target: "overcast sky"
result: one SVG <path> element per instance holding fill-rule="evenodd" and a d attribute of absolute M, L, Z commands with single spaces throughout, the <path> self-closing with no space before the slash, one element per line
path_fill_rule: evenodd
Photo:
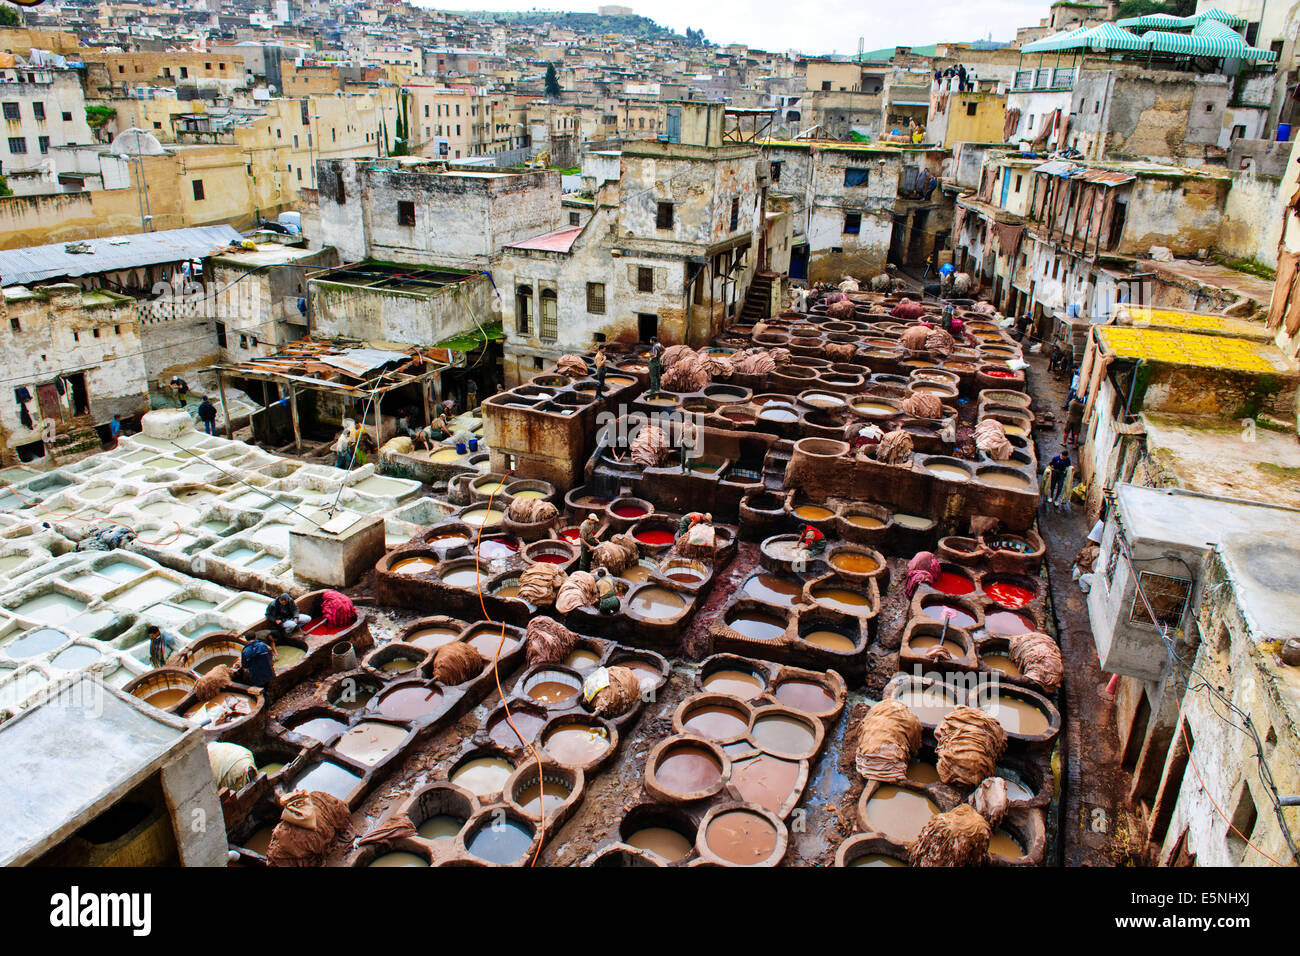
<path fill-rule="evenodd" d="M 861 36 L 867 51 L 901 45 L 923 45 L 938 41 L 966 41 L 985 38 L 1012 40 L 1017 26 L 1034 25 L 1049 13 L 1050 0 L 967 0 L 960 2 L 923 3 L 916 0 L 743 0 L 656 0 L 652 3 L 622 2 L 636 12 L 681 33 L 688 27 L 703 29 L 708 39 L 721 44 L 737 42 L 772 51 L 795 49 L 804 53 L 855 53 Z M 465 0 L 461 4 L 418 0 L 422 5 L 445 9 L 596 11 L 601 0 L 548 0 L 535 6 L 520 0 Z"/>

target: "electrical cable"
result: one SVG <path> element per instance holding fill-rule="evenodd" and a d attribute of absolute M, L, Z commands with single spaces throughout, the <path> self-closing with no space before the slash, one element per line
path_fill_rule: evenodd
<path fill-rule="evenodd" d="M 1167 662 L 1183 679 L 1184 693 L 1204 689 L 1210 693 L 1210 711 L 1218 718 L 1246 735 L 1255 746 L 1255 754 L 1260 778 L 1273 805 L 1281 832 L 1294 858 L 1300 857 L 1284 815 L 1275 783 L 1265 761 L 1262 746 L 1250 715 L 1240 709 L 1191 665 L 1181 659 L 1168 635 L 1168 626 L 1160 623 L 1142 585 L 1135 564 L 1144 559 L 1135 559 L 1128 545 L 1122 522 L 1116 512 L 1115 519 L 1119 528 L 1114 539 L 1121 549 L 1133 572 L 1135 587 L 1150 620 L 1159 630 L 1160 638 L 1165 645 Z M 1202 789 L 1214 809 L 1232 831 L 1249 847 L 1276 865 L 1283 865 L 1255 845 L 1236 827 L 1214 799 L 1205 783 L 1191 750 L 1186 734 L 1186 720 L 1180 721 L 1188 760 L 1192 765 Z M 1216 698 L 1232 712 L 1241 717 L 1244 725 L 1239 725 L 1219 714 L 1212 702 Z M 1193 684 L 1188 677 L 1189 673 L 1199 678 L 1200 684 Z M 1190 571 L 1190 566 L 1179 557 L 1180 562 Z"/>

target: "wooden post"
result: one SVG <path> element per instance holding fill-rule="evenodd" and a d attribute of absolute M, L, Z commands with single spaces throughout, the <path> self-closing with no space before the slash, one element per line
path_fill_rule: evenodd
<path fill-rule="evenodd" d="M 227 437 L 233 439 L 233 427 L 228 408 L 224 386 L 224 378 L 219 370 L 217 376 L 219 395 L 225 420 Z"/>
<path fill-rule="evenodd" d="M 296 386 L 290 383 L 289 387 L 290 409 L 291 419 L 294 437 L 295 452 L 301 455 L 301 438 L 299 417 L 296 396 Z"/>
<path fill-rule="evenodd" d="M 436 374 L 435 372 L 434 375 L 425 379 L 421 383 L 421 392 L 424 420 L 424 424 L 427 425 L 432 423 L 430 394 Z"/>
<path fill-rule="evenodd" d="M 381 426 L 381 401 L 384 394 L 380 393 L 375 396 L 374 407 L 374 420 L 376 451 L 376 462 L 378 457 L 378 449 L 383 445 Z"/>

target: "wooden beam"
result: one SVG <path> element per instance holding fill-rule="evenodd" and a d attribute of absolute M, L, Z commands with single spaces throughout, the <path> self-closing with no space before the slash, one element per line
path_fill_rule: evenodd
<path fill-rule="evenodd" d="M 302 448 L 299 416 L 297 403 L 296 390 L 296 386 L 290 383 L 289 388 L 290 410 L 294 439 L 295 449 L 296 453 L 301 454 Z"/>
<path fill-rule="evenodd" d="M 227 438 L 233 438 L 233 426 L 228 408 L 224 386 L 224 378 L 219 370 L 217 376 L 219 395 L 222 407 L 223 415 L 225 419 Z"/>

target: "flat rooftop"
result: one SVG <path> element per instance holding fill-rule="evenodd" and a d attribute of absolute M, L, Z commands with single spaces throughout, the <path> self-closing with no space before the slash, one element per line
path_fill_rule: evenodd
<path fill-rule="evenodd" d="M 1121 483 L 1115 490 L 1129 539 L 1166 543 L 1191 549 L 1208 550 L 1218 544 L 1224 532 L 1260 535 L 1269 533 L 1284 523 L 1294 526 L 1300 518 L 1300 511 L 1247 500 L 1213 496 L 1180 489 L 1161 489 Z"/>
<path fill-rule="evenodd" d="M 1119 358 L 1144 360 L 1155 363 L 1258 374 L 1281 374 L 1294 373 L 1295 369 L 1282 352 L 1272 344 L 1234 336 L 1214 335 L 1147 328 L 1099 326 L 1096 332 L 1107 351 Z"/>
<path fill-rule="evenodd" d="M 0 816 L 0 865 L 25 864 L 84 825 L 178 754 L 192 747 L 190 736 L 204 733 L 199 728 L 106 686 L 86 674 L 72 681 L 60 695 L 30 707 L 0 727 L 0 762 L 7 770 L 0 778 L 0 801 L 6 810 Z"/>
<path fill-rule="evenodd" d="M 430 293 L 470 278 L 478 273 L 456 270 L 424 268 L 419 266 L 376 262 L 361 262 L 309 275 L 310 280 L 342 284 L 380 291 L 399 291 L 409 293 Z"/>

